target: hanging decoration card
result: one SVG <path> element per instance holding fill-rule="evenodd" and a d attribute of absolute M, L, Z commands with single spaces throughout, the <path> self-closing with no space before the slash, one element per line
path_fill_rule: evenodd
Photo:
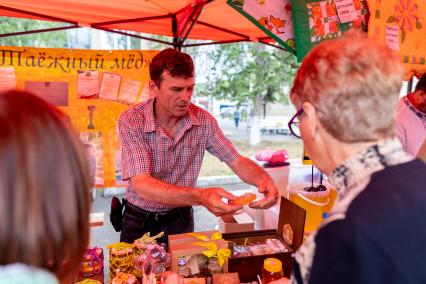
<path fill-rule="evenodd" d="M 294 30 L 297 52 L 298 61 L 301 61 L 306 54 L 317 44 L 323 41 L 338 38 L 346 31 L 354 29 L 366 31 L 369 12 L 366 0 L 291 0 Z M 356 19 L 352 21 L 355 18 L 353 8 L 356 12 Z"/>
<path fill-rule="evenodd" d="M 125 103 L 132 104 L 136 102 L 142 83 L 140 80 L 128 79 L 123 83 L 123 84 L 120 90 L 119 101 Z"/>
<path fill-rule="evenodd" d="M 369 28 L 368 35 L 384 43 L 391 49 L 399 54 L 406 70 L 406 79 L 408 80 L 414 75 L 419 77 L 426 72 L 426 32 L 425 28 L 426 20 L 426 1 L 422 0 L 368 0 L 368 4 L 370 9 L 371 15 L 369 22 Z"/>
<path fill-rule="evenodd" d="M 291 11 L 291 5 L 290 0 L 228 0 L 227 3 L 257 26 L 278 43 L 292 53 L 296 55 L 296 49 L 293 28 L 293 21 Z"/>
<path fill-rule="evenodd" d="M 99 93 L 99 97 L 103 99 L 116 100 L 117 100 L 117 98 L 120 87 L 122 77 L 120 74 L 108 72 L 106 72 L 102 74 L 102 78 Z"/>
<path fill-rule="evenodd" d="M 0 93 L 16 89 L 16 84 L 15 69 L 12 67 L 7 67 L 5 68 L 0 68 Z"/>
<path fill-rule="evenodd" d="M 99 90 L 99 71 L 95 70 L 77 70 L 77 95 L 81 98 L 86 98 L 84 99 L 93 98 L 98 98 Z"/>

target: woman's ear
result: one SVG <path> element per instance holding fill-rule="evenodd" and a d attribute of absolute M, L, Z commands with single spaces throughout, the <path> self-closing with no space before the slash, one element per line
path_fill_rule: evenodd
<path fill-rule="evenodd" d="M 318 123 L 317 119 L 316 110 L 314 106 L 310 103 L 308 102 L 304 102 L 302 108 L 303 106 L 303 110 L 306 117 L 304 118 L 307 120 L 306 127 L 307 133 L 308 131 L 309 138 L 313 139 L 316 135 L 318 130 Z"/>

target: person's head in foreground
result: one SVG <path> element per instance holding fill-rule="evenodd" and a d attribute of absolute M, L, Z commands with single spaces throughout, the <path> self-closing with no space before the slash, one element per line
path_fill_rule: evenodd
<path fill-rule="evenodd" d="M 88 243 L 90 200 L 89 196 L 90 178 L 84 147 L 63 113 L 38 97 L 25 92 L 14 91 L 0 95 L 0 215 L 3 219 L 0 223 L 0 268 L 5 265 L 22 264 L 35 268 L 48 270 L 54 273 L 61 281 L 69 283 L 78 268 L 85 249 Z"/>
<path fill-rule="evenodd" d="M 150 65 L 150 88 L 156 97 L 156 111 L 160 110 L 160 114 L 173 117 L 182 117 L 187 113 L 189 105 L 190 105 L 194 87 L 194 65 L 191 57 L 187 54 L 171 48 L 168 48 L 155 55 Z"/>
<path fill-rule="evenodd" d="M 291 93 L 291 99 L 299 111 L 300 133 L 306 148 L 316 166 L 330 177 L 330 182 L 338 193 L 332 208 L 321 222 L 317 231 L 313 232 L 296 253 L 292 277 L 299 283 L 425 283 L 426 275 L 423 268 L 426 264 L 422 259 L 426 251 L 423 247 L 426 224 L 422 217 L 426 215 L 424 178 L 426 174 L 426 165 L 405 152 L 394 133 L 396 108 L 404 71 L 398 58 L 387 48 L 360 34 L 348 34 L 341 38 L 321 43 L 308 54 L 297 73 Z"/>
<path fill-rule="evenodd" d="M 420 111 L 426 114 L 426 73 L 424 73 L 416 85 L 415 90 L 414 92 L 408 95 L 410 100 L 413 104 L 415 108 L 416 108 Z"/>
<path fill-rule="evenodd" d="M 335 167 L 348 157 L 362 149 L 374 144 L 380 141 L 394 136 L 395 118 L 395 108 L 398 98 L 403 76 L 403 69 L 398 58 L 386 47 L 378 44 L 373 40 L 361 34 L 353 33 L 336 40 L 323 42 L 314 48 L 305 58 L 297 73 L 291 92 L 291 100 L 298 111 L 297 118 L 300 122 L 300 133 L 307 151 L 315 164 L 319 169 L 329 175 Z"/>

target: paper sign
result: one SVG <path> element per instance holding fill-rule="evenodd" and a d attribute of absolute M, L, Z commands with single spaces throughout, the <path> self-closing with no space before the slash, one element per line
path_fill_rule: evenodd
<path fill-rule="evenodd" d="M 119 97 L 119 100 L 130 104 L 135 103 L 141 86 L 142 82 L 138 80 L 128 79 L 124 82 L 124 83 L 121 89 Z"/>
<path fill-rule="evenodd" d="M 15 69 L 12 67 L 8 67 L 6 68 L 0 68 L 0 93 L 16 89 L 16 84 Z"/>
<path fill-rule="evenodd" d="M 339 18 L 341 23 L 345 23 L 352 22 L 356 20 L 358 16 L 354 5 L 353 0 L 335 0 L 335 3 L 338 15 Z"/>
<path fill-rule="evenodd" d="M 146 83 L 143 88 L 140 96 L 138 100 L 138 102 L 142 102 L 154 97 L 154 94 L 150 91 L 148 82 Z"/>
<path fill-rule="evenodd" d="M 102 79 L 99 93 L 99 97 L 104 99 L 115 100 L 117 99 L 118 92 L 120 87 L 121 80 L 121 76 L 122 75 L 113 73 L 106 72 L 102 74 Z"/>
<path fill-rule="evenodd" d="M 81 98 L 96 98 L 99 93 L 99 71 L 93 70 L 77 70 L 77 95 Z"/>
<path fill-rule="evenodd" d="M 395 25 L 389 25 L 389 24 L 385 26 L 385 38 L 386 44 L 390 49 L 398 51 L 400 50 L 399 43 L 399 27 Z"/>
<path fill-rule="evenodd" d="M 68 82 L 54 82 L 32 81 L 25 81 L 25 91 L 27 91 L 37 95 L 56 106 L 68 106 Z"/>

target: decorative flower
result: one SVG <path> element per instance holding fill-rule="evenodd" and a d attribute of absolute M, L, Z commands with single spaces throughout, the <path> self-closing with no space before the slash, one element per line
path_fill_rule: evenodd
<path fill-rule="evenodd" d="M 418 7 L 416 3 L 413 2 L 415 1 L 409 0 L 400 0 L 395 6 L 395 20 L 401 30 L 405 32 L 414 30 L 413 29 L 413 25 L 417 25 L 419 18 L 417 15 Z"/>

